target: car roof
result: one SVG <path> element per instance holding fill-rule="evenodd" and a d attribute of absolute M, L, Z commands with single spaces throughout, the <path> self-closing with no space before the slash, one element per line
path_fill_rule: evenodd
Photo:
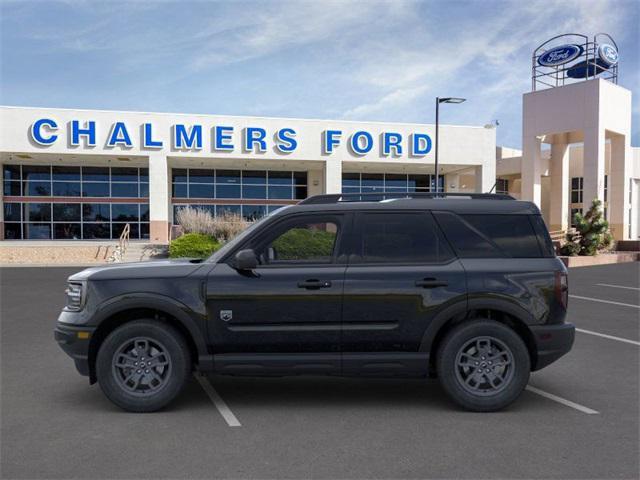
<path fill-rule="evenodd" d="M 450 198 L 394 198 L 383 200 L 348 201 L 326 202 L 303 202 L 275 212 L 273 216 L 277 215 L 307 212 L 370 211 L 418 210 L 425 211 L 448 211 L 461 214 L 510 214 L 539 215 L 540 211 L 534 203 L 505 198 L 498 199 L 478 198 L 472 198 L 459 196 Z"/>

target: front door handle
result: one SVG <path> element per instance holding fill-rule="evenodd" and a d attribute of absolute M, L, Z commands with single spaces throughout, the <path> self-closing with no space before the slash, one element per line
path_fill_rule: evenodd
<path fill-rule="evenodd" d="M 304 281 L 298 282 L 298 287 L 308 289 L 316 289 L 327 288 L 331 287 L 331 281 L 322 281 L 315 279 L 310 279 Z"/>
<path fill-rule="evenodd" d="M 425 279 L 415 281 L 415 287 L 430 288 L 444 287 L 448 286 L 448 282 L 435 279 L 436 278 L 423 278 Z"/>

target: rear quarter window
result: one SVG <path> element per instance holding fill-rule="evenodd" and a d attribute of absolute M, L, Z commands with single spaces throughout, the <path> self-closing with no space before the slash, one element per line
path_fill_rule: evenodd
<path fill-rule="evenodd" d="M 542 252 L 534 226 L 528 215 L 474 214 L 457 215 L 443 212 L 435 216 L 460 257 L 465 258 L 539 258 L 543 256 Z"/>
<path fill-rule="evenodd" d="M 542 253 L 543 257 L 555 257 L 555 249 L 547 228 L 541 215 L 531 215 L 529 218 L 534 228 Z"/>

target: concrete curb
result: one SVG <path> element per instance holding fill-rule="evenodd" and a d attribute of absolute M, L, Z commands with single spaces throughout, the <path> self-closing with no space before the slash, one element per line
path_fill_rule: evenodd
<path fill-rule="evenodd" d="M 634 262 L 640 260 L 640 253 L 636 252 L 617 252 L 619 253 L 607 254 L 602 254 L 594 256 L 561 256 L 559 257 L 568 268 L 582 267 L 591 266 L 611 264 Z"/>

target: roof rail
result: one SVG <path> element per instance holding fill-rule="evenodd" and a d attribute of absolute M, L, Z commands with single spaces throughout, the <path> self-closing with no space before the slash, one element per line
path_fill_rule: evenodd
<path fill-rule="evenodd" d="M 297 204 L 331 204 L 343 202 L 370 202 L 394 199 L 444 199 L 448 198 L 498 200 L 515 200 L 515 198 L 507 194 L 477 193 L 417 192 L 408 193 L 402 192 L 369 192 L 365 193 L 352 193 L 324 194 L 308 197 Z"/>

